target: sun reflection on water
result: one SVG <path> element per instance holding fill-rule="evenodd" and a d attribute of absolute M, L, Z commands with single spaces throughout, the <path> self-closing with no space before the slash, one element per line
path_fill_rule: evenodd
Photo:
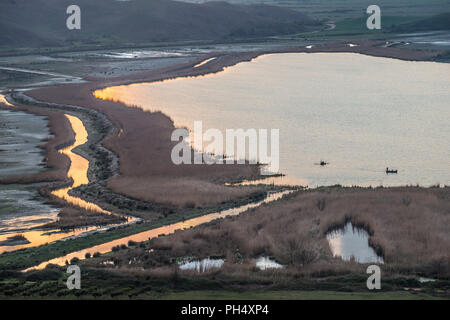
<path fill-rule="evenodd" d="M 4 95 L 0 94 L 0 103 L 2 103 L 8 106 L 13 107 L 13 105 L 7 101 Z"/>
<path fill-rule="evenodd" d="M 67 174 L 73 181 L 71 186 L 52 191 L 53 195 L 66 201 L 74 206 L 104 214 L 112 214 L 111 212 L 104 210 L 97 205 L 76 197 L 69 195 L 69 191 L 82 185 L 88 184 L 89 180 L 87 174 L 89 166 L 89 161 L 81 156 L 73 152 L 75 148 L 84 144 L 88 141 L 88 133 L 81 120 L 74 116 L 65 114 L 70 123 L 75 135 L 75 140 L 73 144 L 60 150 L 61 153 L 66 155 L 70 160 L 71 164 Z M 0 235 L 0 243 L 4 243 L 0 247 L 0 253 L 6 252 L 43 245 L 67 238 L 78 236 L 87 232 L 96 230 L 98 227 L 91 226 L 67 231 L 63 231 L 58 229 L 46 230 L 30 230 L 13 233 L 7 233 Z M 20 242 L 10 241 L 12 236 L 21 234 L 26 240 Z M 128 223 L 135 221 L 135 219 L 129 216 Z M 36 225 L 35 229 L 43 225 Z"/>
<path fill-rule="evenodd" d="M 73 183 L 71 187 L 64 188 L 53 191 L 52 194 L 63 199 L 69 203 L 81 208 L 83 208 L 91 211 L 100 212 L 106 214 L 110 214 L 110 212 L 102 209 L 97 205 L 69 195 L 70 190 L 89 183 L 89 180 L 87 174 L 89 166 L 89 161 L 83 157 L 73 152 L 74 149 L 84 144 L 88 141 L 88 134 L 81 120 L 74 116 L 66 114 L 66 116 L 70 123 L 75 134 L 75 142 L 71 145 L 59 151 L 65 155 L 70 159 L 71 163 L 67 176 L 73 180 Z"/>
<path fill-rule="evenodd" d="M 281 192 L 271 193 L 263 200 L 254 203 L 250 203 L 242 206 L 204 215 L 181 222 L 175 223 L 146 231 L 108 242 L 92 247 L 68 254 L 65 256 L 60 257 L 43 262 L 37 266 L 26 269 L 24 272 L 36 269 L 43 269 L 50 264 L 62 265 L 74 258 L 85 259 L 86 252 L 92 254 L 97 252 L 102 254 L 112 251 L 113 247 L 128 243 L 128 241 L 142 242 L 147 240 L 150 238 L 155 238 L 161 235 L 166 235 L 171 234 L 178 230 L 188 229 L 217 219 L 238 215 L 252 208 L 255 208 L 263 204 L 278 200 L 284 196 L 293 192 L 293 190 L 287 190 Z"/>

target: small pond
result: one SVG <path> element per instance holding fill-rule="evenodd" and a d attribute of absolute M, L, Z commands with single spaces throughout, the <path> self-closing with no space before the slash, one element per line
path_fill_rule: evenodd
<path fill-rule="evenodd" d="M 369 244 L 369 236 L 368 232 L 361 228 L 354 227 L 349 221 L 343 228 L 332 231 L 327 234 L 327 239 L 334 257 L 341 257 L 344 261 L 349 261 L 352 259 L 359 263 L 384 263 L 383 258 L 377 254 L 373 248 Z"/>
<path fill-rule="evenodd" d="M 256 266 L 259 270 L 274 269 L 280 269 L 285 267 L 285 266 L 280 264 L 274 260 L 269 258 L 269 257 L 268 257 L 263 256 L 259 257 L 255 260 L 256 264 Z"/>
<path fill-rule="evenodd" d="M 179 268 L 182 270 L 195 270 L 198 272 L 203 272 L 216 268 L 221 268 L 224 263 L 224 259 L 215 259 L 205 258 L 205 259 L 186 262 L 184 262 L 180 263 Z"/>

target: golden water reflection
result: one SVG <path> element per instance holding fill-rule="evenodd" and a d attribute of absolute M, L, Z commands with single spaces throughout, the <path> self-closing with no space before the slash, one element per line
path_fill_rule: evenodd
<path fill-rule="evenodd" d="M 67 260 L 69 263 L 72 258 L 84 259 L 86 253 L 90 253 L 91 255 L 97 252 L 102 254 L 112 251 L 113 247 L 128 243 L 128 241 L 142 242 L 152 238 L 155 238 L 161 235 L 167 235 L 173 233 L 178 230 L 188 229 L 218 219 L 238 215 L 248 210 L 273 201 L 277 200 L 286 195 L 293 192 L 293 190 L 287 190 L 281 192 L 269 193 L 265 199 L 258 202 L 247 204 L 239 207 L 204 215 L 184 221 L 153 229 L 132 235 L 95 246 L 75 252 L 71 253 L 67 255 L 44 262 L 37 266 L 26 269 L 24 272 L 35 269 L 44 269 L 49 264 L 64 265 Z"/>
<path fill-rule="evenodd" d="M 13 107 L 13 105 L 7 101 L 4 95 L 0 94 L 0 103 L 2 103 L 8 106 L 9 106 Z"/>
<path fill-rule="evenodd" d="M 40 246 L 70 237 L 74 237 L 87 232 L 95 230 L 98 227 L 89 227 L 85 228 L 67 231 L 62 231 L 58 229 L 44 230 L 38 230 L 28 231 L 17 233 L 12 233 L 4 234 L 0 235 L 0 242 L 7 242 L 9 237 L 12 237 L 18 234 L 22 235 L 27 239 L 29 243 L 26 243 L 14 245 L 4 245 L 0 246 L 0 253 L 9 252 L 32 247 Z"/>
<path fill-rule="evenodd" d="M 308 180 L 300 178 L 291 177 L 283 176 L 268 176 L 264 178 L 253 180 L 244 180 L 240 182 L 236 183 L 226 183 L 226 185 L 231 186 L 246 186 L 263 184 L 266 185 L 289 186 L 308 186 Z"/>
<path fill-rule="evenodd" d="M 63 199 L 69 203 L 81 208 L 106 214 L 111 214 L 109 212 L 100 208 L 100 207 L 93 203 L 88 202 L 76 197 L 69 195 L 70 190 L 89 183 L 89 180 L 87 174 L 89 166 L 89 161 L 83 157 L 73 152 L 75 148 L 84 144 L 88 141 L 88 134 L 81 120 L 74 116 L 66 114 L 66 116 L 70 123 L 75 134 L 75 142 L 70 146 L 59 151 L 65 155 L 70 159 L 71 163 L 67 176 L 73 180 L 73 183 L 71 187 L 64 188 L 53 191 L 52 194 Z"/>
<path fill-rule="evenodd" d="M 94 203 L 88 202 L 68 194 L 71 189 L 90 183 L 87 174 L 89 166 L 89 161 L 81 156 L 73 152 L 73 149 L 84 144 L 88 141 L 88 134 L 81 120 L 74 116 L 65 114 L 70 123 L 75 135 L 75 142 L 71 145 L 59 151 L 64 154 L 69 158 L 71 163 L 67 176 L 73 179 L 73 184 L 69 187 L 59 189 L 52 191 L 52 194 L 78 207 L 105 214 L 111 214 L 111 212 L 102 209 Z M 50 230 L 33 230 L 14 233 L 9 233 L 0 235 L 0 243 L 11 243 L 11 245 L 0 245 L 0 254 L 6 252 L 43 245 L 71 237 L 75 237 L 90 231 L 94 231 L 100 227 L 92 227 L 79 228 L 68 231 L 63 231 L 58 229 Z M 9 238 L 19 234 L 24 236 L 29 243 L 14 244 Z M 130 217 L 127 222 L 129 223 L 136 220 Z"/>
<path fill-rule="evenodd" d="M 207 63 L 216 59 L 216 57 L 214 57 L 204 60 L 197 64 L 193 66 L 193 68 L 197 68 L 202 66 L 203 65 L 207 64 Z"/>

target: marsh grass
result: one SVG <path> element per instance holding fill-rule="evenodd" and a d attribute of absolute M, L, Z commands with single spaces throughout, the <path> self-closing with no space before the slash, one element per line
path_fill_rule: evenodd
<path fill-rule="evenodd" d="M 383 257 L 386 264 L 383 269 L 392 274 L 424 274 L 442 278 L 450 277 L 450 236 L 448 229 L 450 222 L 450 197 L 448 188 L 422 188 L 388 188 L 390 189 L 334 188 L 318 191 L 301 191 L 291 197 L 289 201 L 282 201 L 255 209 L 236 217 L 227 218 L 213 223 L 151 240 L 142 248 L 121 251 L 115 255 L 119 266 L 125 266 L 128 261 L 135 259 L 131 267 L 148 269 L 159 268 L 169 265 L 178 257 L 193 256 L 201 259 L 212 255 L 225 256 L 226 261 L 220 272 L 231 272 L 235 274 L 242 272 L 254 273 L 254 265 L 248 263 L 251 259 L 263 255 L 271 257 L 288 268 L 277 271 L 293 277 L 309 275 L 318 277 L 365 271 L 365 266 L 352 261 L 345 262 L 337 258 L 333 258 L 326 238 L 328 232 L 342 227 L 348 222 L 367 231 L 370 235 L 369 244 Z"/>

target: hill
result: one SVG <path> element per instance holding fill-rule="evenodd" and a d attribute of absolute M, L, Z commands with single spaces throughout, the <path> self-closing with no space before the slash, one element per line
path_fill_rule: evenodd
<path fill-rule="evenodd" d="M 224 2 L 212 2 L 197 4 L 165 0 L 134 0 L 128 1 L 106 0 L 3 0 L 0 4 L 0 17 L 2 34 L 0 38 L 0 46 L 39 46 L 81 43 L 118 43 L 122 44 L 133 43 L 190 40 L 210 40 L 267 36 L 301 32 L 319 24 L 300 12 L 274 6 L 260 5 L 234 5 Z M 66 27 L 66 8 L 73 3 L 81 7 L 81 30 L 69 31 Z"/>
<path fill-rule="evenodd" d="M 393 31 L 400 32 L 418 32 L 425 31 L 446 30 L 450 30 L 450 12 L 447 12 L 417 21 L 405 24 L 400 25 L 395 27 Z"/>

